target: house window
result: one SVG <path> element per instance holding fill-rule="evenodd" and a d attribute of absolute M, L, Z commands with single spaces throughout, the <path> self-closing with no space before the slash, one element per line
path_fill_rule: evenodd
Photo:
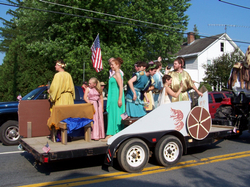
<path fill-rule="evenodd" d="M 211 65 L 211 60 L 207 60 L 207 65 Z"/>
<path fill-rule="evenodd" d="M 224 43 L 222 41 L 220 44 L 220 51 L 223 52 L 224 52 Z"/>

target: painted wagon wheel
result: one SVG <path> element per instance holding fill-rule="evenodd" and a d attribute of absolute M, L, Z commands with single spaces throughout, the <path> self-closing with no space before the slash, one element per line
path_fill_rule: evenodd
<path fill-rule="evenodd" d="M 206 109 L 202 107 L 197 106 L 193 108 L 188 115 L 187 122 L 187 129 L 191 137 L 192 137 L 197 140 L 201 140 L 203 139 L 208 135 L 211 128 L 212 122 L 211 117 L 209 113 Z"/>

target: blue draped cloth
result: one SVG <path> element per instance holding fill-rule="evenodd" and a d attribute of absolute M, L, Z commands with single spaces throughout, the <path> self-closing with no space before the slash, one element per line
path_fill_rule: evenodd
<path fill-rule="evenodd" d="M 93 122 L 93 120 L 92 119 L 84 118 L 70 118 L 72 117 L 65 119 L 60 122 L 68 123 L 67 124 L 67 130 L 68 136 L 74 137 L 83 136 L 84 134 L 84 128 L 82 128 L 91 122 Z"/>

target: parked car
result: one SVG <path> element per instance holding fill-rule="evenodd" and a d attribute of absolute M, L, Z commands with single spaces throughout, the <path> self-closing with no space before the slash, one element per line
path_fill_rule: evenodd
<path fill-rule="evenodd" d="M 216 92 L 218 91 L 212 91 L 214 92 L 210 92 L 208 93 L 209 105 L 209 110 L 212 120 L 214 117 L 215 112 L 216 114 L 217 107 L 218 109 L 221 104 L 221 101 L 225 98 L 229 98 L 229 97 L 234 95 L 230 92 L 226 91 Z"/>
<path fill-rule="evenodd" d="M 10 102 L 0 102 L 0 139 L 3 144 L 8 145 L 13 145 L 18 144 L 20 136 L 19 132 L 18 119 L 18 106 L 19 102 L 17 101 L 12 101 Z M 22 100 L 31 100 L 48 99 L 47 87 L 45 86 L 41 86 L 33 90 L 22 98 Z M 86 103 L 83 99 L 84 94 L 82 88 L 79 86 L 75 86 L 75 98 L 74 103 L 77 104 Z M 106 101 L 104 101 L 104 111 L 106 108 Z"/>

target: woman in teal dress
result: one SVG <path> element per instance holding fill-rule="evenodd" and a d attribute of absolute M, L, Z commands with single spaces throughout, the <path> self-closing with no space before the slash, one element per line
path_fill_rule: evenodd
<path fill-rule="evenodd" d="M 145 115 L 147 113 L 144 107 L 143 97 L 141 91 L 146 91 L 146 88 L 148 88 L 151 81 L 153 75 L 155 74 L 158 67 L 154 64 L 149 64 L 149 67 L 144 71 L 137 72 L 128 82 L 129 88 L 126 94 L 126 102 L 127 100 L 126 109 L 126 113 L 131 117 L 141 117 Z"/>
<path fill-rule="evenodd" d="M 121 121 L 122 120 L 121 116 L 125 111 L 125 103 L 123 87 L 123 78 L 120 72 L 120 68 L 123 61 L 122 59 L 118 57 L 119 58 L 113 59 L 110 63 L 111 70 L 116 72 L 115 73 L 109 80 L 108 95 L 107 105 L 106 109 L 108 114 L 107 135 L 107 136 L 104 141 L 107 141 L 108 138 L 122 130 L 122 126 Z"/>

